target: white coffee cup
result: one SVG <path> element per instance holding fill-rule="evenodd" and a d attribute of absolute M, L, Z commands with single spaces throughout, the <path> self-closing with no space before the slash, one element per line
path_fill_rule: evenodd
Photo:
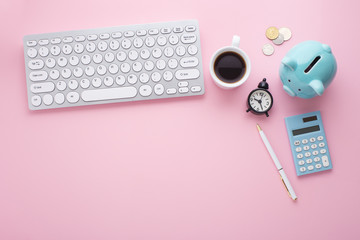
<path fill-rule="evenodd" d="M 250 60 L 248 56 L 244 51 L 239 48 L 240 41 L 240 37 L 236 35 L 233 36 L 232 44 L 231 46 L 227 46 L 220 49 L 215 52 L 212 57 L 210 63 L 210 72 L 215 84 L 224 89 L 232 89 L 237 87 L 244 83 L 248 78 L 250 74 L 251 70 L 251 65 Z M 222 77 L 217 75 L 215 69 L 215 64 L 218 59 L 219 56 L 224 56 L 221 54 L 226 53 L 230 53 L 234 53 L 240 56 L 245 64 L 245 68 L 244 73 L 239 76 L 238 79 L 232 79 L 230 82 L 223 79 L 225 78 Z"/>

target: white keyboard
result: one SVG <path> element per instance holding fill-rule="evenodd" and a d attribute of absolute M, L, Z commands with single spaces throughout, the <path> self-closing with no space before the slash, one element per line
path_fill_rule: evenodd
<path fill-rule="evenodd" d="M 87 105 L 155 99 L 200 95 L 204 94 L 204 83 L 198 21 L 194 20 L 134 25 L 44 34 L 30 35 L 24 37 L 24 49 L 29 109 L 36 110 Z"/>

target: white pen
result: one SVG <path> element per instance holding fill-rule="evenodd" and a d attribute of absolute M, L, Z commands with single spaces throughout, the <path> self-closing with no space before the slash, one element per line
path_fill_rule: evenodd
<path fill-rule="evenodd" d="M 262 139 L 270 155 L 273 160 L 276 167 L 280 175 L 282 181 L 290 197 L 294 200 L 298 199 L 286 175 L 278 159 L 269 142 L 265 134 L 262 130 L 258 124 L 257 123 L 257 128 Z"/>

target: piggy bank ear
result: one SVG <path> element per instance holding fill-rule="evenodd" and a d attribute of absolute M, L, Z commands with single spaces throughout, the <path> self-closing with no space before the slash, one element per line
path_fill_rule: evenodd
<path fill-rule="evenodd" d="M 297 62 L 293 59 L 288 58 L 290 57 L 284 57 L 282 61 L 282 65 L 283 64 L 287 67 L 293 71 L 296 70 L 297 66 Z"/>
<path fill-rule="evenodd" d="M 327 52 L 329 53 L 333 52 L 332 51 L 329 45 L 325 44 L 322 44 L 323 49 Z"/>
<path fill-rule="evenodd" d="M 293 97 L 296 96 L 295 92 L 293 91 L 288 87 L 284 85 L 283 84 L 283 88 L 289 95 Z"/>
<path fill-rule="evenodd" d="M 323 83 L 319 80 L 312 80 L 309 84 L 311 88 L 315 91 L 317 95 L 321 96 L 322 95 L 324 91 L 324 87 Z"/>

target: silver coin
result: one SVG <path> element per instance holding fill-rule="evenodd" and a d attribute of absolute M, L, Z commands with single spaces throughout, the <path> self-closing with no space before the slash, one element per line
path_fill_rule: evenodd
<path fill-rule="evenodd" d="M 264 45 L 262 49 L 263 53 L 268 56 L 272 55 L 274 52 L 274 47 L 270 44 L 268 43 Z"/>
<path fill-rule="evenodd" d="M 290 39 L 292 37 L 292 33 L 290 29 L 285 27 L 279 29 L 279 33 L 280 33 L 284 36 L 284 40 L 286 41 Z"/>
<path fill-rule="evenodd" d="M 284 35 L 280 33 L 279 32 L 279 36 L 275 39 L 272 41 L 275 45 L 281 45 L 284 41 Z"/>

